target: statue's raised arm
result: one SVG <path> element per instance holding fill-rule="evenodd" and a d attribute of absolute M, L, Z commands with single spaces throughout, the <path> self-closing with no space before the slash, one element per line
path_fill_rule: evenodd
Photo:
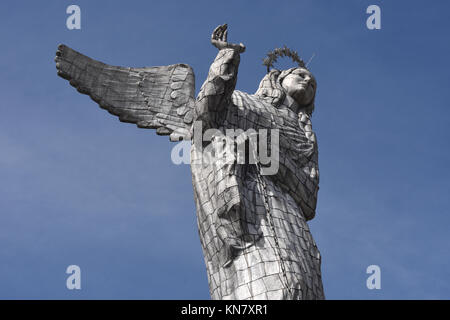
<path fill-rule="evenodd" d="M 233 44 L 227 42 L 227 34 L 228 36 L 227 24 L 216 27 L 211 36 L 211 43 L 220 50 L 211 66 L 206 80 L 202 86 L 197 98 L 196 109 L 196 119 L 203 121 L 204 128 L 216 128 L 225 117 L 226 109 L 230 104 L 231 98 L 237 82 L 237 76 L 240 59 L 240 54 L 246 50 L 244 44 Z"/>

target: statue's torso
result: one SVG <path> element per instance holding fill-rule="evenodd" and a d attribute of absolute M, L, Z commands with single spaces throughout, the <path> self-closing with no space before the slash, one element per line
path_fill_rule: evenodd
<path fill-rule="evenodd" d="M 285 189 L 282 182 L 273 177 L 259 176 L 264 180 L 270 200 L 270 212 L 274 226 L 270 225 L 269 217 L 264 206 L 264 194 L 262 185 L 255 165 L 237 165 L 219 166 L 215 163 L 201 163 L 202 153 L 193 145 L 191 151 L 191 166 L 200 237 L 207 267 L 212 297 L 216 299 L 287 298 L 289 294 L 294 294 L 294 298 L 323 298 L 320 276 L 320 255 L 308 229 L 304 212 L 295 199 Z M 284 156 L 280 160 L 286 167 L 290 166 L 300 177 L 292 181 L 306 180 L 308 171 L 296 165 L 296 160 L 299 156 L 295 144 L 302 141 L 304 136 L 295 120 L 279 113 L 275 108 L 258 97 L 241 92 L 235 91 L 221 128 L 224 134 L 226 129 L 280 129 L 280 147 Z M 285 274 L 281 271 L 279 252 L 275 250 L 275 237 L 285 260 L 290 262 L 285 267 Z M 280 287 L 287 277 L 290 290 Z M 251 273 L 256 279 L 248 279 L 248 268 Z M 312 275 L 311 279 L 304 278 L 306 274 Z M 267 286 L 273 289 L 267 291 Z"/>

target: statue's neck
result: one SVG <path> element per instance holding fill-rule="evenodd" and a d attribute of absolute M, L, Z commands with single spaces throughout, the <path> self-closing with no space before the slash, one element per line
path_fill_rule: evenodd
<path fill-rule="evenodd" d="M 287 111 L 291 111 L 297 115 L 302 111 L 303 111 L 304 107 L 299 105 L 298 104 L 293 98 L 288 95 L 287 94 L 283 102 L 279 107 L 279 109 L 284 109 Z"/>

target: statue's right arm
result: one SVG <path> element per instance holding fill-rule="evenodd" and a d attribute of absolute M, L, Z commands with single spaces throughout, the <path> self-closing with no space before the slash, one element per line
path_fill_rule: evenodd
<path fill-rule="evenodd" d="M 240 60 L 240 54 L 246 50 L 243 44 L 232 44 L 227 42 L 227 25 L 221 25 L 215 29 L 211 37 L 212 44 L 219 49 L 219 51 L 209 70 L 207 78 L 200 90 L 196 103 L 196 119 L 203 121 L 203 128 L 215 128 L 219 126 L 231 101 L 231 97 L 236 85 L 238 69 Z"/>

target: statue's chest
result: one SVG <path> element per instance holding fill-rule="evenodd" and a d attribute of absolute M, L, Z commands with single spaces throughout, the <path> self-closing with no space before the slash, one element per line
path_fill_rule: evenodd
<path fill-rule="evenodd" d="M 231 104 L 228 109 L 226 120 L 227 123 L 234 127 L 246 130 L 251 128 L 254 129 L 281 129 L 287 119 L 279 116 L 277 109 L 270 104 L 253 95 L 235 90 L 232 95 Z"/>
<path fill-rule="evenodd" d="M 303 131 L 300 127 L 298 117 L 278 109 L 266 102 L 253 95 L 238 91 L 235 91 L 232 96 L 232 103 L 228 110 L 226 120 L 224 123 L 224 129 L 240 129 L 245 131 L 251 129 L 257 130 L 266 129 L 277 129 L 281 139 L 286 143 L 288 139 L 292 144 L 303 142 L 305 136 Z"/>

